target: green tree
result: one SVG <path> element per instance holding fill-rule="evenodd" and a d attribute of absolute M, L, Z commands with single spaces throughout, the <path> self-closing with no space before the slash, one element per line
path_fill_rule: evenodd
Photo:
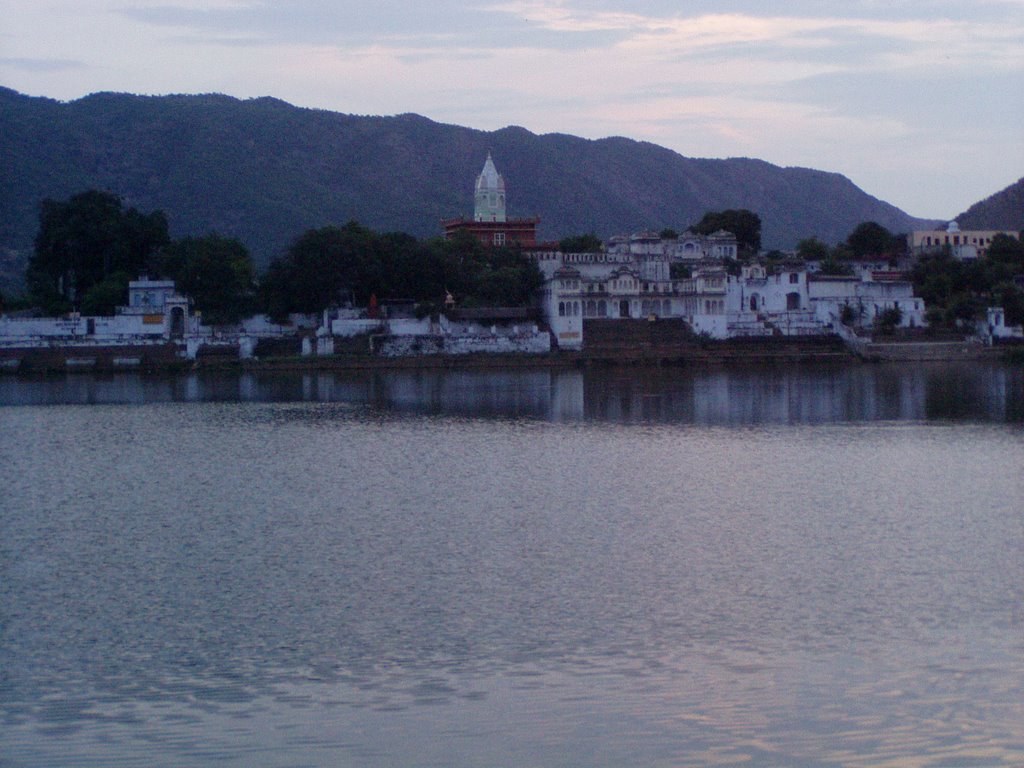
<path fill-rule="evenodd" d="M 376 234 L 353 221 L 343 227 L 331 226 L 308 230 L 297 238 L 284 256 L 271 264 L 261 284 L 261 300 L 270 315 L 278 318 L 291 312 L 316 313 L 351 298 L 364 305 L 372 294 L 379 292 L 381 259 L 376 251 L 378 240 Z"/>
<path fill-rule="evenodd" d="M 801 240 L 798 244 L 797 249 L 797 256 L 807 261 L 823 261 L 829 258 L 830 253 L 827 244 L 814 237 Z"/>
<path fill-rule="evenodd" d="M 161 273 L 174 281 L 178 290 L 192 299 L 196 308 L 202 313 L 204 321 L 209 324 L 234 323 L 251 313 L 254 308 L 254 281 L 253 268 L 249 252 L 239 240 L 212 233 L 199 237 L 188 237 L 174 242 L 163 251 L 158 261 Z"/>
<path fill-rule="evenodd" d="M 831 255 L 820 263 L 820 274 L 827 276 L 850 276 L 854 275 L 852 265 L 837 260 Z"/>
<path fill-rule="evenodd" d="M 898 251 L 898 239 L 888 229 L 874 221 L 859 223 L 847 238 L 846 243 L 850 248 L 855 258 L 860 258 L 876 256 L 888 256 Z"/>
<path fill-rule="evenodd" d="M 66 201 L 44 200 L 40 206 L 40 222 L 33 255 L 29 259 L 26 280 L 34 299 L 46 307 L 67 306 L 81 302 L 88 290 L 118 271 L 134 275 L 148 269 L 156 252 L 169 242 L 167 219 L 160 210 L 146 215 L 133 208 L 124 209 L 121 199 L 112 193 L 91 190 L 74 195 Z"/>
<path fill-rule="evenodd" d="M 462 306 L 521 306 L 530 302 L 544 280 L 535 263 L 513 248 L 484 246 L 471 232 L 457 232 L 450 238 L 436 238 L 422 242 L 404 233 L 377 234 L 352 222 L 343 228 L 331 227 L 308 231 L 296 241 L 285 256 L 272 262 L 260 285 L 261 304 L 270 316 L 280 319 L 292 312 L 314 312 L 350 300 L 365 306 L 372 294 L 380 300 L 399 298 L 409 299 L 430 307 L 439 306 L 449 291 Z"/>
<path fill-rule="evenodd" d="M 670 272 L 670 278 L 674 280 L 683 279 L 689 279 L 692 275 L 690 267 L 680 262 L 670 262 L 669 266 Z"/>
<path fill-rule="evenodd" d="M 882 333 L 891 333 L 899 326 L 902 321 L 903 315 L 902 311 L 897 307 L 890 307 L 883 310 L 876 315 L 874 322 L 876 330 Z"/>
<path fill-rule="evenodd" d="M 661 229 L 660 236 L 663 240 L 673 240 L 679 238 L 679 233 L 675 229 L 669 228 Z"/>
<path fill-rule="evenodd" d="M 842 243 L 839 243 L 829 251 L 829 257 L 831 260 L 840 262 L 853 260 L 857 257 L 853 250 L 846 242 Z"/>
<path fill-rule="evenodd" d="M 987 258 L 992 261 L 1010 265 L 1024 271 L 1024 243 L 1013 237 L 1001 233 L 994 236 L 987 251 Z"/>
<path fill-rule="evenodd" d="M 998 303 L 1004 310 L 1004 320 L 1007 325 L 1024 325 L 1024 293 L 1015 285 L 1011 283 L 1004 283 L 996 287 L 995 291 Z"/>
<path fill-rule="evenodd" d="M 127 289 L 131 276 L 125 272 L 116 272 L 107 276 L 101 281 L 91 286 L 85 293 L 80 304 L 81 313 L 85 315 L 98 316 L 109 316 L 115 314 L 117 307 L 123 305 L 127 298 Z"/>
<path fill-rule="evenodd" d="M 564 253 L 581 253 L 600 252 L 604 246 L 602 242 L 593 232 L 584 234 L 565 237 L 559 243 L 560 250 Z"/>
<path fill-rule="evenodd" d="M 444 290 L 452 292 L 460 304 L 468 306 L 521 306 L 530 302 L 534 293 L 539 289 L 543 279 L 535 263 L 513 249 L 484 247 L 475 236 L 466 233 L 465 237 L 456 236 L 450 239 L 433 241 L 434 260 L 442 266 Z"/>
<path fill-rule="evenodd" d="M 755 255 L 759 252 L 761 245 L 761 218 L 755 213 L 746 209 L 730 209 L 722 211 L 705 213 L 702 219 L 691 228 L 698 233 L 706 235 L 721 230 L 729 232 L 736 237 L 739 249 L 743 255 Z"/>
<path fill-rule="evenodd" d="M 971 327 L 982 316 L 983 308 L 982 303 L 974 296 L 962 291 L 951 298 L 946 309 L 946 320 L 949 325 L 953 325 Z"/>

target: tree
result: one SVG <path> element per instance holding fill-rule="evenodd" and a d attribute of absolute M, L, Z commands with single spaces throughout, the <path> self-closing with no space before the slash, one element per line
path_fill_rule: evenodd
<path fill-rule="evenodd" d="M 1012 283 L 1004 283 L 996 287 L 995 292 L 998 299 L 998 303 L 1004 310 L 1004 320 L 1007 325 L 1024 325 L 1024 293 Z"/>
<path fill-rule="evenodd" d="M 159 259 L 160 273 L 174 280 L 178 290 L 191 298 L 207 324 L 234 323 L 252 312 L 254 287 L 253 267 L 248 250 L 239 240 L 211 233 L 200 237 L 187 237 L 173 243 L 164 250 Z"/>
<path fill-rule="evenodd" d="M 1013 237 L 1000 233 L 993 237 L 987 251 L 987 257 L 992 261 L 1011 265 L 1024 270 L 1024 243 Z"/>
<path fill-rule="evenodd" d="M 823 261 L 829 258 L 829 248 L 825 243 L 814 237 L 801 240 L 798 244 L 797 249 L 797 256 L 807 261 Z"/>
<path fill-rule="evenodd" d="M 761 221 L 758 215 L 746 209 L 730 209 L 725 211 L 705 213 L 703 217 L 693 228 L 699 234 L 707 235 L 723 229 L 736 237 L 739 250 L 746 255 L 756 255 L 761 246 Z"/>
<path fill-rule="evenodd" d="M 953 325 L 971 327 L 981 317 L 983 308 L 978 299 L 966 292 L 957 294 L 951 298 L 946 310 L 946 319 L 948 324 Z"/>
<path fill-rule="evenodd" d="M 674 280 L 685 279 L 689 279 L 692 275 L 690 267 L 680 262 L 670 262 L 669 266 L 670 272 L 670 278 Z"/>
<path fill-rule="evenodd" d="M 124 304 L 127 294 L 127 290 L 131 277 L 127 272 L 114 272 L 89 288 L 85 293 L 80 304 L 81 314 L 96 316 L 109 316 L 115 314 L 117 307 Z"/>
<path fill-rule="evenodd" d="M 876 330 L 882 333 L 891 333 L 902 323 L 903 314 L 899 307 L 890 307 L 883 310 L 876 315 L 874 323 Z"/>
<path fill-rule="evenodd" d="M 819 273 L 826 276 L 852 276 L 854 273 L 851 265 L 837 260 L 830 255 L 830 256 L 821 262 Z"/>
<path fill-rule="evenodd" d="M 593 232 L 579 235 L 565 237 L 560 241 L 559 246 L 560 250 L 564 253 L 579 253 L 600 252 L 604 246 L 602 242 Z"/>
<path fill-rule="evenodd" d="M 851 249 L 854 258 L 863 258 L 873 256 L 888 256 L 898 250 L 897 238 L 885 227 L 873 221 L 859 223 L 847 238 L 846 243 Z"/>
<path fill-rule="evenodd" d="M 262 302 L 271 315 L 279 318 L 292 312 L 315 313 L 349 299 L 364 303 L 379 290 L 380 260 L 376 251 L 377 235 L 353 221 L 343 227 L 331 226 L 308 230 L 297 238 L 284 256 L 271 264 L 261 286 Z"/>
<path fill-rule="evenodd" d="M 666 228 L 661 230 L 660 237 L 664 240 L 672 240 L 676 239 L 680 236 L 677 231 L 671 228 Z"/>
<path fill-rule="evenodd" d="M 280 320 L 293 312 L 312 313 L 350 300 L 364 306 L 371 296 L 408 299 L 432 306 L 438 305 L 449 291 L 462 306 L 520 306 L 529 303 L 544 280 L 535 263 L 513 248 L 484 246 L 472 233 L 459 232 L 448 238 L 435 238 L 424 242 L 404 233 L 378 234 L 353 222 L 342 228 L 330 227 L 308 231 L 295 242 L 284 257 L 272 262 L 260 285 L 260 299 L 265 312 Z"/>
<path fill-rule="evenodd" d="M 124 209 L 120 198 L 112 193 L 90 190 L 74 195 L 66 201 L 43 200 L 40 206 L 40 223 L 33 254 L 30 258 L 26 277 L 33 299 L 47 307 L 69 307 L 80 302 L 91 288 L 119 271 L 133 276 L 149 268 L 156 252 L 169 242 L 167 219 L 161 210 L 145 215 L 133 208 Z"/>

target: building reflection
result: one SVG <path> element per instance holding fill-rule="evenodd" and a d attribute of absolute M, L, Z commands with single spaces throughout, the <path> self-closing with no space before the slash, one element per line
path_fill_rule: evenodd
<path fill-rule="evenodd" d="M 299 402 L 344 403 L 406 413 L 569 421 L 654 422 L 710 425 L 797 424 L 891 420 L 943 420 L 1024 421 L 1024 368 L 996 363 L 937 363 L 908 365 L 820 365 L 699 369 L 655 368 L 464 370 L 400 370 L 223 374 L 198 372 L 178 377 L 160 377 L 137 374 L 81 374 L 33 379 L 0 377 L 0 405 L 85 404 L 136 404 L 156 402 Z"/>

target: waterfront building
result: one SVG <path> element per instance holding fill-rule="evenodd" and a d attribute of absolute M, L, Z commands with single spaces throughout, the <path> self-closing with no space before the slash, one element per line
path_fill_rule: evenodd
<path fill-rule="evenodd" d="M 948 247 L 955 258 L 965 260 L 980 258 L 986 255 L 987 250 L 995 236 L 1002 234 L 1020 240 L 1020 233 L 1012 230 L 961 230 L 956 221 L 951 221 L 944 230 L 925 230 L 911 232 L 909 246 L 911 255 L 918 256 L 925 254 L 939 252 Z"/>
<path fill-rule="evenodd" d="M 609 250 L 595 253 L 530 252 L 545 278 L 539 297 L 539 306 L 558 346 L 574 350 L 583 347 L 587 320 L 682 319 L 697 333 L 719 339 L 747 337 L 832 335 L 837 322 L 844 317 L 858 327 L 870 327 L 881 313 L 890 308 L 900 309 L 900 326 L 919 327 L 926 325 L 924 300 L 913 295 L 913 285 L 898 274 L 865 270 L 851 277 L 830 277 L 810 273 L 803 261 L 791 260 L 769 265 L 754 262 L 742 266 L 740 275 L 729 275 L 720 260 L 705 259 L 673 271 L 676 260 L 662 249 L 642 248 L 636 253 Z"/>
<path fill-rule="evenodd" d="M 890 309 L 898 309 L 900 314 L 899 326 L 909 328 L 927 326 L 924 300 L 914 295 L 912 283 L 904 279 L 876 279 L 867 274 L 859 276 L 828 276 L 812 275 L 808 283 L 808 296 L 817 316 L 823 323 L 839 322 L 845 315 L 849 322 L 844 323 L 856 328 L 871 328 L 882 313 Z"/>
<path fill-rule="evenodd" d="M 176 292 L 174 281 L 152 280 L 144 276 L 128 284 L 128 304 L 118 308 L 114 316 L 83 316 L 75 312 L 65 317 L 32 318 L 28 317 L 11 318 L 5 317 L 0 321 L 0 348 L 34 348 L 58 345 L 81 346 L 113 346 L 157 344 L 182 338 L 198 330 L 198 319 L 189 315 L 189 300 Z"/>
<path fill-rule="evenodd" d="M 728 278 L 720 262 L 712 260 L 701 261 L 691 270 L 673 274 L 671 258 L 662 250 L 653 250 L 636 254 L 607 251 L 588 253 L 565 253 L 558 251 L 535 251 L 531 254 L 545 278 L 539 297 L 541 309 L 558 345 L 567 348 L 580 348 L 583 343 L 585 320 L 685 318 L 698 330 L 720 338 L 726 335 L 726 299 Z"/>

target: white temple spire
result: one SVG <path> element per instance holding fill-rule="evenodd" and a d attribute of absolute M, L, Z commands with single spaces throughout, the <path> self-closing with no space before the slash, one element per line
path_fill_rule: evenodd
<path fill-rule="evenodd" d="M 506 222 L 505 193 L 505 184 L 503 179 L 496 169 L 489 151 L 484 166 L 476 181 L 474 203 L 474 221 Z"/>

